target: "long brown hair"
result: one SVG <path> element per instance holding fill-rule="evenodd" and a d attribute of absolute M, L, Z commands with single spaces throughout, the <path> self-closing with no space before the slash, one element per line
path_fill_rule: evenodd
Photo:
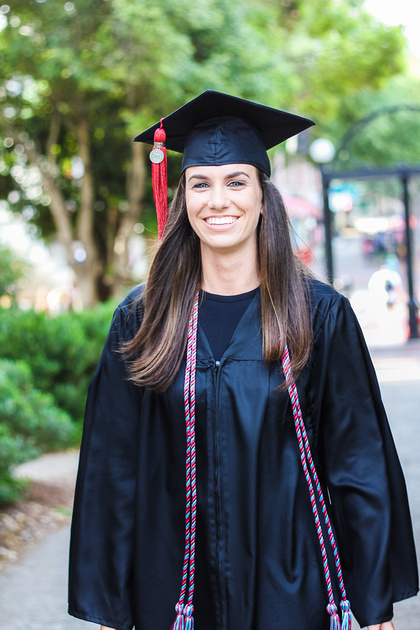
<path fill-rule="evenodd" d="M 200 243 L 188 220 L 185 195 L 185 175 L 183 175 L 170 208 L 166 229 L 151 266 L 145 292 L 140 298 L 144 307 L 144 317 L 140 328 L 132 340 L 123 346 L 122 353 L 129 361 L 129 377 L 136 385 L 149 387 L 157 392 L 163 392 L 170 386 L 180 366 L 186 347 L 189 320 L 196 292 L 201 280 L 201 266 Z M 261 281 L 261 300 L 263 347 L 266 361 L 272 363 L 281 360 L 286 340 L 290 349 L 292 373 L 296 379 L 307 362 L 312 344 L 312 337 L 309 310 L 308 285 L 304 277 L 310 274 L 293 253 L 290 235 L 290 225 L 280 192 L 263 173 L 258 173 L 263 196 L 264 210 L 257 229 L 258 257 Z"/>

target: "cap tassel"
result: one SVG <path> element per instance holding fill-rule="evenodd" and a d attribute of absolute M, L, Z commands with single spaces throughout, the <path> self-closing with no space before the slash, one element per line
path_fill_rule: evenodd
<path fill-rule="evenodd" d="M 150 154 L 150 159 L 152 163 L 152 179 L 154 199 L 156 208 L 158 228 L 158 236 L 160 241 L 163 234 L 167 219 L 168 210 L 167 209 L 167 156 L 165 144 L 166 138 L 166 133 L 163 127 L 163 119 L 161 119 L 159 128 L 157 128 L 154 134 L 154 147 Z"/>

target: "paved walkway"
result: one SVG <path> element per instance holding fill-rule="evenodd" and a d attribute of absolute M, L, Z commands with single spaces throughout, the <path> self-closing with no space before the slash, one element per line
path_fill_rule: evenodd
<path fill-rule="evenodd" d="M 420 565 L 420 404 L 420 341 L 412 340 L 401 346 L 371 348 L 371 353 L 380 383 L 384 404 L 388 415 L 396 445 L 405 475 L 408 491 L 419 565 Z M 420 595 L 396 604 L 394 622 L 396 630 L 420 630 Z M 359 629 L 358 625 L 354 622 L 354 630 Z"/>
<path fill-rule="evenodd" d="M 100 630 L 97 625 L 84 622 L 71 617 L 66 613 L 67 591 L 67 575 L 69 532 L 67 527 L 63 527 L 57 531 L 47 535 L 35 549 L 25 555 L 19 563 L 10 566 L 0 573 L 0 630 L 86 630 L 92 629 Z"/>
<path fill-rule="evenodd" d="M 86 630 L 99 627 L 69 617 L 66 612 L 67 588 L 67 559 L 69 534 L 67 526 L 46 536 L 36 548 L 24 555 L 20 562 L 9 566 L 0 573 L 0 630 Z M 381 386 L 384 402 L 387 409 L 394 436 L 406 477 L 418 550 L 420 553 L 420 494 L 419 490 L 420 464 L 420 341 L 412 341 L 403 346 L 383 347 L 371 349 Z M 52 455 L 46 456 L 22 468 L 21 472 L 41 481 L 63 479 L 74 480 L 78 455 L 71 453 L 64 456 Z M 420 596 L 395 605 L 395 630 L 420 630 Z M 286 626 L 278 630 L 287 630 Z"/>
<path fill-rule="evenodd" d="M 0 630 L 81 630 L 98 629 L 97 625 L 84 622 L 67 615 L 67 579 L 69 536 L 69 527 L 62 527 L 58 530 L 46 535 L 37 546 L 24 554 L 18 562 L 10 565 L 0 573 Z M 61 483 L 74 486 L 78 461 L 78 451 L 45 455 L 34 461 L 21 465 L 17 472 L 17 476 L 57 485 Z"/>
<path fill-rule="evenodd" d="M 77 451 L 69 451 L 65 453 L 55 453 L 44 455 L 33 461 L 27 462 L 19 466 L 15 476 L 22 478 L 29 478 L 35 481 L 58 484 L 62 483 L 74 485 L 76 477 L 79 456 Z"/>

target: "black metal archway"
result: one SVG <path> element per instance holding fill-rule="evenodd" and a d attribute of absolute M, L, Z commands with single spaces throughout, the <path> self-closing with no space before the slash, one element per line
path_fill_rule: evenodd
<path fill-rule="evenodd" d="M 331 225 L 332 215 L 329 203 L 329 191 L 332 180 L 336 179 L 345 180 L 376 179 L 382 179 L 396 177 L 400 180 L 402 188 L 402 198 L 404 206 L 405 222 L 405 240 L 407 256 L 407 282 L 409 297 L 408 307 L 409 311 L 409 320 L 410 340 L 419 338 L 418 313 L 418 305 L 415 298 L 414 291 L 413 250 L 413 241 L 410 220 L 410 203 L 408 183 L 411 177 L 420 175 L 420 166 L 406 166 L 402 165 L 394 168 L 378 168 L 374 169 L 364 168 L 344 172 L 334 171 L 325 166 L 321 166 L 325 239 L 325 249 L 327 273 L 328 278 L 332 283 L 334 279 L 334 264 L 332 246 L 332 234 Z"/>

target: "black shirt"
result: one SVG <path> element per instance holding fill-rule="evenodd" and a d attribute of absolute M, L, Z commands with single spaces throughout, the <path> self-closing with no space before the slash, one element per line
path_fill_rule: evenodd
<path fill-rule="evenodd" d="M 199 310 L 199 321 L 203 329 L 212 350 L 215 360 L 220 360 L 231 338 L 236 327 L 258 290 L 257 288 L 244 294 L 226 296 L 213 294 L 203 291 L 201 294 L 201 298 Z"/>

